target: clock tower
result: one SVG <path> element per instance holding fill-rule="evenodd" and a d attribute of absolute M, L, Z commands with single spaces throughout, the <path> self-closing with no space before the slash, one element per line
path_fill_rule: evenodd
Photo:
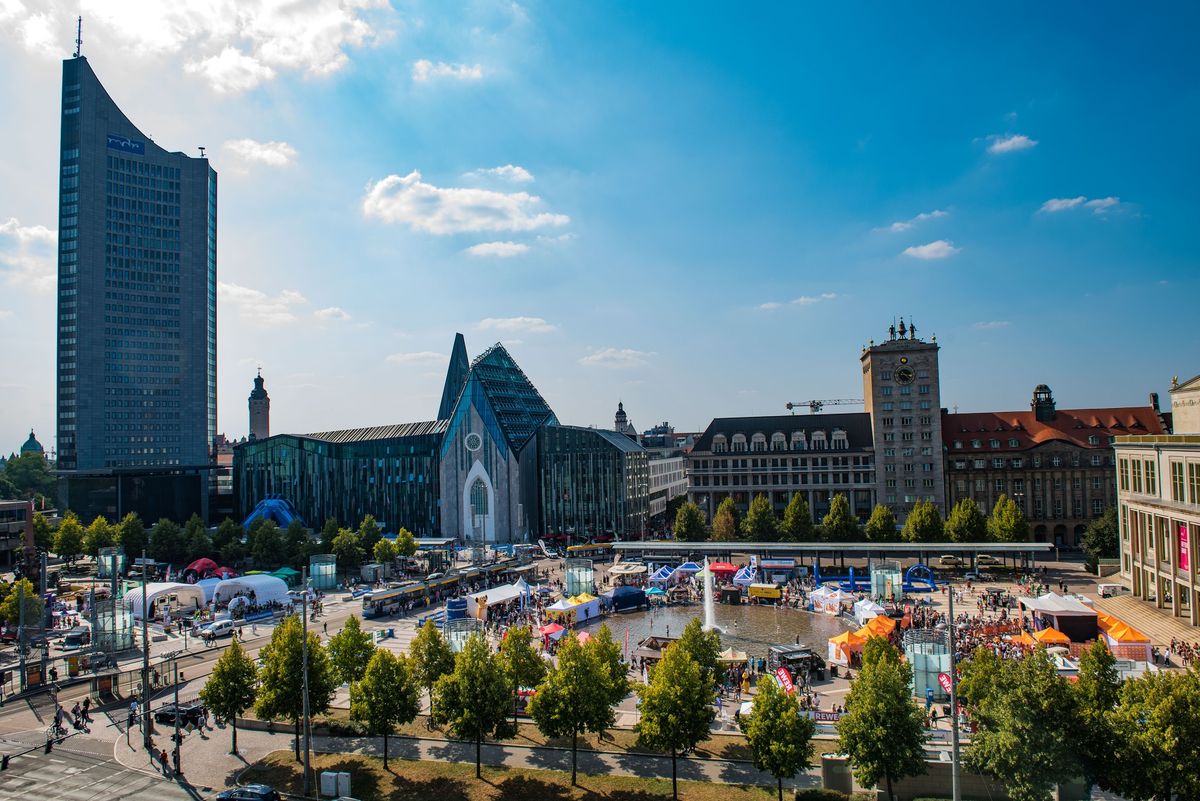
<path fill-rule="evenodd" d="M 915 324 L 901 320 L 898 327 L 894 323 L 889 329 L 887 340 L 877 344 L 874 340 L 862 351 L 861 359 L 864 387 L 865 408 L 870 417 L 874 446 L 878 501 L 890 507 L 900 524 L 918 500 L 934 502 L 941 514 L 946 515 L 937 337 L 927 342 L 917 337 Z"/>

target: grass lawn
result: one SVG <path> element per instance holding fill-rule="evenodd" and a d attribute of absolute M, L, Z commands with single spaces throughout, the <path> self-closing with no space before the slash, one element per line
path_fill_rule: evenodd
<path fill-rule="evenodd" d="M 574 801 L 656 801 L 671 795 L 671 780 L 579 775 L 579 786 L 571 788 L 569 773 L 484 766 L 482 780 L 474 777 L 474 764 L 391 759 L 388 772 L 384 770 L 381 759 L 355 754 L 318 754 L 312 760 L 315 781 L 321 771 L 342 771 L 351 773 L 352 796 L 363 801 Z M 299 794 L 303 789 L 301 768 L 290 751 L 276 751 L 244 772 L 241 778 L 242 783 L 262 782 L 285 792 Z M 684 801 L 775 801 L 775 789 L 722 784 L 679 781 L 680 798 Z"/>

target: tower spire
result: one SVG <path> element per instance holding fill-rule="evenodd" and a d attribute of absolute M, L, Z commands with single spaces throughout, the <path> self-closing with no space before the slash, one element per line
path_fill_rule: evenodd
<path fill-rule="evenodd" d="M 82 16 L 77 17 L 77 37 L 75 41 L 76 47 L 74 55 L 75 59 L 81 57 L 82 35 Z"/>

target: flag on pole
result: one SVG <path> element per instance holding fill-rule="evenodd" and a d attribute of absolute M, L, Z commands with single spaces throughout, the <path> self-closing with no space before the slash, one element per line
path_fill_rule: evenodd
<path fill-rule="evenodd" d="M 628 661 L 629 655 L 629 627 L 627 624 L 626 628 L 624 640 L 624 648 L 625 660 Z"/>

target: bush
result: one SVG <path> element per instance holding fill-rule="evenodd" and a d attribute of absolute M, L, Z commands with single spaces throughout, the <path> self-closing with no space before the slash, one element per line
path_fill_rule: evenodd
<path fill-rule="evenodd" d="M 796 801 L 874 801 L 875 793 L 861 793 L 847 794 L 832 790 L 821 788 L 809 788 L 807 789 L 796 789 L 794 797 Z"/>

